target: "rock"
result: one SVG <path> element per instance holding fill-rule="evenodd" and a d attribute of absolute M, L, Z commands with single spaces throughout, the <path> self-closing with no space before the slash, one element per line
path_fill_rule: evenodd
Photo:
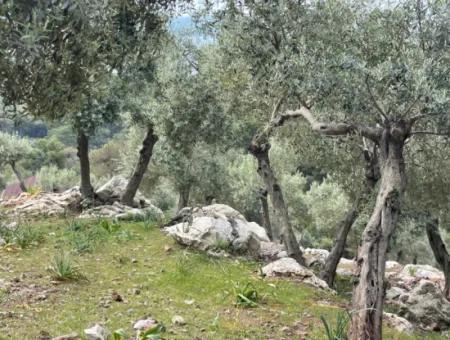
<path fill-rule="evenodd" d="M 355 261 L 343 258 L 341 258 L 337 268 L 336 273 L 341 276 L 356 276 L 357 274 L 357 266 Z"/>
<path fill-rule="evenodd" d="M 186 324 L 186 323 L 183 317 L 178 315 L 176 315 L 172 317 L 172 324 L 178 326 L 182 326 Z"/>
<path fill-rule="evenodd" d="M 253 240 L 249 240 L 249 246 L 250 252 L 254 257 L 258 257 L 261 259 L 268 261 L 273 261 L 280 258 L 287 257 L 287 254 L 283 245 L 278 243 L 261 241 L 259 242 L 253 242 Z"/>
<path fill-rule="evenodd" d="M 0 247 L 5 246 L 7 243 L 1 236 L 0 239 Z"/>
<path fill-rule="evenodd" d="M 158 208 L 152 205 L 150 205 L 144 208 L 135 208 L 124 205 L 118 202 L 114 202 L 113 204 L 109 205 L 103 205 L 99 206 L 89 209 L 85 210 L 78 218 L 108 218 L 126 221 L 141 221 L 145 220 L 150 219 L 157 221 L 163 220 L 164 216 L 163 212 Z"/>
<path fill-rule="evenodd" d="M 237 211 L 227 205 L 219 204 L 215 204 L 199 208 L 189 208 L 191 216 L 183 216 L 184 221 L 168 227 L 164 228 L 165 232 L 172 236 L 178 243 L 204 251 L 211 250 L 222 250 L 241 253 L 254 252 L 259 252 L 261 242 L 270 242 L 266 232 L 262 227 L 255 223 L 246 221 L 244 217 Z"/>
<path fill-rule="evenodd" d="M 114 291 L 111 294 L 111 299 L 116 302 L 122 302 L 124 301 L 122 297 L 118 292 Z"/>
<path fill-rule="evenodd" d="M 158 323 L 157 321 L 151 318 L 148 318 L 146 319 L 139 320 L 134 324 L 133 329 L 136 330 L 146 330 L 153 327 L 157 325 Z"/>
<path fill-rule="evenodd" d="M 73 332 L 72 333 L 55 337 L 53 340 L 77 340 L 82 338 L 77 334 L 78 333 Z"/>
<path fill-rule="evenodd" d="M 51 340 L 52 338 L 49 332 L 42 330 L 41 330 L 36 338 L 36 340 Z"/>
<path fill-rule="evenodd" d="M 388 290 L 386 296 L 386 303 L 397 308 L 398 314 L 419 327 L 426 330 L 444 330 L 450 328 L 450 302 L 444 298 L 438 283 L 424 279 L 419 279 L 419 281 L 415 280 L 412 286 L 403 286 L 403 288 L 393 287 Z"/>
<path fill-rule="evenodd" d="M 87 340 L 103 340 L 107 339 L 110 335 L 109 331 L 105 328 L 98 324 L 96 324 L 92 327 L 84 330 L 85 335 L 86 333 Z"/>
<path fill-rule="evenodd" d="M 262 272 L 265 276 L 270 277 L 290 277 L 298 279 L 302 282 L 313 286 L 321 289 L 330 290 L 326 282 L 316 277 L 314 273 L 310 270 L 302 266 L 293 258 L 286 257 L 278 260 L 267 265 L 262 268 Z"/>
<path fill-rule="evenodd" d="M 388 279 L 391 276 L 396 275 L 402 271 L 403 267 L 402 265 L 395 261 L 386 261 L 385 268 L 385 275 Z"/>
<path fill-rule="evenodd" d="M 66 214 L 68 211 L 75 212 L 80 211 L 82 198 L 78 187 L 74 187 L 61 193 L 41 193 L 35 196 L 32 196 L 27 194 L 21 195 L 17 198 L 2 202 L 0 206 L 10 209 L 12 208 L 12 213 L 16 215 L 23 215 L 36 216 L 40 215 L 51 216 Z"/>
<path fill-rule="evenodd" d="M 121 176 L 114 176 L 99 188 L 95 192 L 98 198 L 107 205 L 111 205 L 115 202 L 119 202 L 127 187 L 128 181 L 125 177 Z M 152 206 L 149 200 L 144 197 L 140 191 L 138 191 L 135 196 L 133 206 L 137 208 L 144 208 Z"/>
<path fill-rule="evenodd" d="M 407 264 L 403 269 L 399 275 L 406 278 L 411 277 L 430 280 L 436 282 L 445 280 L 444 273 L 439 270 L 429 265 L 421 265 Z"/>
<path fill-rule="evenodd" d="M 309 267 L 316 266 L 324 266 L 326 260 L 329 255 L 329 251 L 322 249 L 307 248 L 303 250 L 303 256 L 305 260 L 305 264 Z"/>
<path fill-rule="evenodd" d="M 409 321 L 404 318 L 394 314 L 385 312 L 383 314 L 383 318 L 386 323 L 393 328 L 398 331 L 410 335 L 414 332 L 414 327 Z"/>

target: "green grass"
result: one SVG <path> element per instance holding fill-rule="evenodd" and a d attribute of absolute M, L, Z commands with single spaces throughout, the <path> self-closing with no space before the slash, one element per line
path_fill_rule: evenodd
<path fill-rule="evenodd" d="M 25 275 L 21 283 L 51 290 L 46 299 L 37 301 L 19 298 L 0 292 L 0 312 L 14 312 L 12 317 L 5 317 L 0 313 L 0 339 L 35 339 L 40 331 L 47 331 L 53 336 L 75 332 L 82 335 L 84 329 L 96 323 L 103 323 L 111 331 L 122 328 L 129 334 L 133 334 L 132 323 L 148 315 L 167 325 L 167 331 L 162 337 L 166 339 L 261 339 L 300 338 L 301 333 L 309 339 L 325 339 L 325 330 L 320 318 L 324 316 L 333 323 L 346 301 L 341 297 L 336 297 L 309 287 L 291 282 L 262 279 L 259 275 L 259 263 L 229 258 L 218 259 L 178 246 L 157 228 L 143 223 L 123 223 L 117 232 L 98 233 L 92 231 L 97 222 L 87 223 L 70 222 L 63 220 L 48 220 L 31 223 L 32 227 L 45 235 L 44 241 L 37 246 L 23 249 L 17 248 L 0 249 L 0 269 L 2 277 L 8 280 Z M 52 277 L 47 270 L 56 253 L 69 252 L 87 281 L 52 283 Z M 245 308 L 236 303 L 236 284 L 250 287 L 256 291 L 259 297 L 257 307 Z M 78 252 L 73 242 L 74 233 L 87 233 L 96 240 L 88 252 Z M 111 291 L 117 291 L 123 298 L 124 302 L 111 302 L 108 309 L 101 302 L 111 295 Z M 412 339 L 385 328 L 385 339 Z M 170 321 L 174 315 L 184 316 L 186 326 L 173 326 Z M 415 339 L 438 339 L 438 335 L 420 334 Z M 166 246 L 172 247 L 172 251 L 165 251 Z"/>

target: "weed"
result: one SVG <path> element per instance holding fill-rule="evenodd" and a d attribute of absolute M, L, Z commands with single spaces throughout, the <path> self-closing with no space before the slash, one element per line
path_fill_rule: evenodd
<path fill-rule="evenodd" d="M 329 321 L 323 316 L 320 317 L 325 328 L 326 336 L 328 340 L 347 340 L 347 335 L 346 337 L 347 332 L 348 324 L 350 320 L 350 315 L 347 310 L 344 312 L 339 312 L 336 317 L 336 328 L 334 329 Z"/>
<path fill-rule="evenodd" d="M 133 240 L 135 238 L 133 233 L 128 230 L 122 230 L 118 232 L 116 236 L 117 240 L 122 242 L 129 241 Z"/>
<path fill-rule="evenodd" d="M 142 331 L 137 334 L 137 340 L 148 340 L 146 339 L 154 340 L 158 340 L 161 338 L 161 334 L 167 330 L 163 324 L 159 324 L 147 330 L 143 331 Z"/>
<path fill-rule="evenodd" d="M 119 223 L 115 222 L 111 222 L 106 219 L 100 219 L 96 224 L 105 230 L 110 234 L 116 233 L 121 227 L 121 226 Z"/>
<path fill-rule="evenodd" d="M 411 276 L 416 276 L 417 272 L 417 267 L 409 267 L 408 269 L 410 277 Z"/>
<path fill-rule="evenodd" d="M 218 250 L 222 250 L 226 251 L 230 249 L 231 245 L 230 241 L 219 239 L 215 242 L 214 248 Z"/>
<path fill-rule="evenodd" d="M 127 335 L 124 329 L 118 329 L 113 332 L 113 340 L 119 340 L 126 339 L 127 337 Z"/>
<path fill-rule="evenodd" d="M 243 286 L 239 283 L 234 283 L 234 294 L 236 298 L 236 305 L 240 307 L 249 308 L 258 307 L 259 295 L 254 285 L 250 281 Z"/>
<path fill-rule="evenodd" d="M 38 230 L 27 225 L 20 225 L 19 227 L 11 232 L 11 240 L 8 242 L 14 243 L 23 249 L 27 248 L 33 245 L 36 245 L 43 241 L 44 237 L 42 232 L 38 231 Z"/>
<path fill-rule="evenodd" d="M 185 276 L 190 275 L 192 272 L 192 263 L 186 253 L 184 253 L 178 257 L 175 264 L 176 268 L 176 273 L 177 271 L 180 275 Z"/>
<path fill-rule="evenodd" d="M 48 270 L 54 279 L 60 281 L 69 281 L 86 280 L 86 277 L 81 273 L 76 265 L 72 261 L 68 254 L 64 253 L 59 254 L 55 255 L 50 266 L 49 265 Z"/>

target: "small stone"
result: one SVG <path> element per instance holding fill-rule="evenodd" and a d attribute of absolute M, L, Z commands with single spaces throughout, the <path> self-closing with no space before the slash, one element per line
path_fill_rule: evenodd
<path fill-rule="evenodd" d="M 157 321 L 151 318 L 149 318 L 145 319 L 139 320 L 134 324 L 133 329 L 138 330 L 146 330 L 151 328 L 157 325 Z"/>
<path fill-rule="evenodd" d="M 41 330 L 36 338 L 36 340 L 50 340 L 52 339 L 49 333 L 49 332 L 42 330 Z"/>
<path fill-rule="evenodd" d="M 5 246 L 7 243 L 4 239 L 0 237 L 0 247 Z"/>
<path fill-rule="evenodd" d="M 135 264 L 136 263 L 139 261 L 135 258 L 132 258 L 131 261 L 131 263 Z"/>
<path fill-rule="evenodd" d="M 47 299 L 48 297 L 48 295 L 44 293 L 42 294 L 40 294 L 36 296 L 36 300 L 39 301 L 43 301 Z"/>
<path fill-rule="evenodd" d="M 173 248 L 171 247 L 173 246 L 167 245 L 164 246 L 164 251 L 168 253 L 169 252 L 171 252 Z"/>
<path fill-rule="evenodd" d="M 176 315 L 172 317 L 172 324 L 179 326 L 182 326 L 186 324 L 186 323 L 183 317 L 178 315 Z"/>
<path fill-rule="evenodd" d="M 189 300 L 184 300 L 184 303 L 187 305 L 191 305 L 195 303 L 195 300 L 193 299 L 187 299 Z"/>
<path fill-rule="evenodd" d="M 73 332 L 72 333 L 55 337 L 53 340 L 77 340 L 81 339 L 79 335 L 77 333 Z"/>
<path fill-rule="evenodd" d="M 108 338 L 110 334 L 108 330 L 100 325 L 96 324 L 92 327 L 84 330 L 85 335 L 86 333 L 87 340 L 103 340 Z"/>

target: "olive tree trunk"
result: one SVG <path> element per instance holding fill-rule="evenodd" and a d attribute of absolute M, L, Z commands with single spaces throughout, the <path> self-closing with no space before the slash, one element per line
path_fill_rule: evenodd
<path fill-rule="evenodd" d="M 147 130 L 146 137 L 144 138 L 142 148 L 141 148 L 138 161 L 130 178 L 127 184 L 127 186 L 121 200 L 122 203 L 129 206 L 134 206 L 134 198 L 140 185 L 144 175 L 147 169 L 153 153 L 153 148 L 156 143 L 158 139 L 157 135 L 155 134 L 153 125 L 148 125 Z"/>
<path fill-rule="evenodd" d="M 278 233 L 274 233 L 271 225 L 270 218 L 269 208 L 268 201 L 268 197 L 267 199 L 268 194 L 267 190 L 263 189 L 259 189 L 259 197 L 261 202 L 262 216 L 263 225 L 265 229 L 270 240 L 275 241 L 279 241 L 279 237 Z"/>
<path fill-rule="evenodd" d="M 359 281 L 353 290 L 352 309 L 352 318 L 348 334 L 349 340 L 382 340 L 382 320 L 385 291 L 385 269 L 386 255 L 390 238 L 395 229 L 400 207 L 400 200 L 404 191 L 405 183 L 405 166 L 403 152 L 405 140 L 409 133 L 409 129 L 404 122 L 400 121 L 392 126 L 388 126 L 384 128 L 379 142 L 380 156 L 381 181 L 374 210 L 366 226 L 362 236 L 362 243 L 359 249 L 357 259 L 359 274 Z"/>
<path fill-rule="evenodd" d="M 258 162 L 258 167 L 257 171 L 265 184 L 266 189 L 269 194 L 274 209 L 275 225 L 272 225 L 272 232 L 280 234 L 280 239 L 284 244 L 289 257 L 296 259 L 299 263 L 304 265 L 304 261 L 302 252 L 295 236 L 289 220 L 288 210 L 284 200 L 282 190 L 271 166 L 269 156 L 270 145 L 268 142 L 261 144 L 252 142 L 249 148 L 249 150 Z"/>
<path fill-rule="evenodd" d="M 190 186 L 186 186 L 186 187 L 180 189 L 179 195 L 178 206 L 178 211 L 179 211 L 185 207 L 187 207 L 189 204 L 190 190 Z"/>
<path fill-rule="evenodd" d="M 84 198 L 94 198 L 94 191 L 93 187 L 91 183 L 90 172 L 89 149 L 89 138 L 82 130 L 78 130 L 77 143 L 77 155 L 79 159 L 80 163 L 80 171 L 81 177 L 80 192 Z"/>
<path fill-rule="evenodd" d="M 438 219 L 433 218 L 426 222 L 426 231 L 429 242 L 436 259 L 436 260 L 441 267 L 443 271 L 445 276 L 445 280 L 444 295 L 447 300 L 450 300 L 450 256 L 442 239 L 440 234 L 438 225 Z"/>
<path fill-rule="evenodd" d="M 371 153 L 368 149 L 364 150 L 365 170 L 364 188 L 361 194 L 357 198 L 350 209 L 339 223 L 337 229 L 338 231 L 335 239 L 335 243 L 331 250 L 329 255 L 326 260 L 324 267 L 319 276 L 327 283 L 329 287 L 333 287 L 336 274 L 337 267 L 343 255 L 345 248 L 348 235 L 354 223 L 358 217 L 366 196 L 368 196 L 373 190 L 379 178 L 379 167 L 377 146 L 375 144 Z"/>
<path fill-rule="evenodd" d="M 20 172 L 17 168 L 15 162 L 11 162 L 10 164 L 13 171 L 19 183 L 19 185 L 21 189 L 23 192 L 27 192 L 27 188 L 25 184 L 25 182 Z"/>

